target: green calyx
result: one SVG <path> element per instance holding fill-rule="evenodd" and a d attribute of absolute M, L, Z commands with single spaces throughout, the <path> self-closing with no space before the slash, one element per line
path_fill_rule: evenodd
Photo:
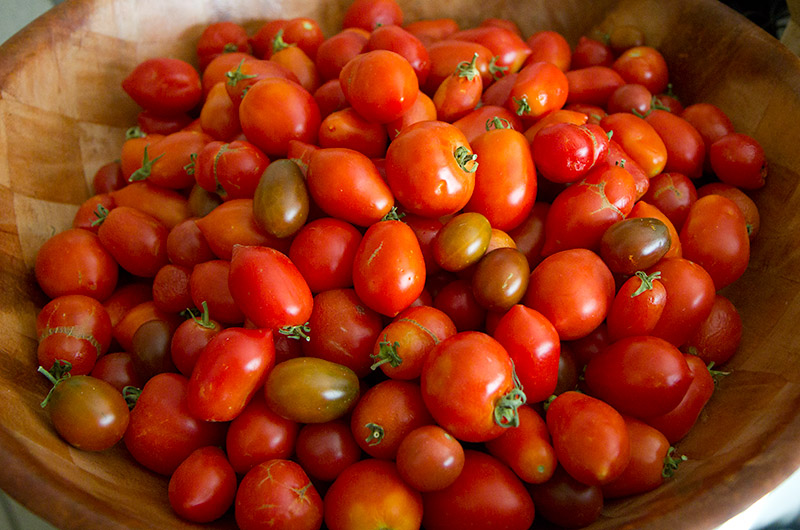
<path fill-rule="evenodd" d="M 479 53 L 475 53 L 471 61 L 464 61 L 458 64 L 456 71 L 456 75 L 459 77 L 466 77 L 468 81 L 472 81 L 475 77 L 479 77 L 480 73 L 476 65 L 478 54 Z"/>
<path fill-rule="evenodd" d="M 301 340 L 310 341 L 310 337 L 309 334 L 311 330 L 308 321 L 304 324 L 300 325 L 290 325 L 284 326 L 279 329 L 279 333 L 286 336 L 291 339 L 297 340 Z"/>
<path fill-rule="evenodd" d="M 38 367 L 38 372 L 44 375 L 53 385 L 44 399 L 40 404 L 42 408 L 45 408 L 48 404 L 54 390 L 58 384 L 71 377 L 70 371 L 73 365 L 67 361 L 58 359 L 54 361 L 53 366 L 48 370 L 41 366 Z"/>
<path fill-rule="evenodd" d="M 662 477 L 666 479 L 672 477 L 678 468 L 680 464 L 689 459 L 684 454 L 679 457 L 672 456 L 676 449 L 674 447 L 670 446 L 664 459 L 664 464 L 662 470 Z"/>
<path fill-rule="evenodd" d="M 477 169 L 478 165 L 477 158 L 477 154 L 472 153 L 466 146 L 458 146 L 454 152 L 454 156 L 460 168 L 469 173 L 474 173 Z"/>
<path fill-rule="evenodd" d="M 128 180 L 130 182 L 145 180 L 150 176 L 152 169 L 154 163 L 162 157 L 163 157 L 165 153 L 163 153 L 151 160 L 149 157 L 148 149 L 149 145 L 144 147 L 142 166 L 131 174 Z"/>
<path fill-rule="evenodd" d="M 227 79 L 227 84 L 230 86 L 234 86 L 240 81 L 257 77 L 257 74 L 251 74 L 249 75 L 242 72 L 242 67 L 246 59 L 242 59 L 235 70 L 228 71 L 225 75 Z"/>
<path fill-rule="evenodd" d="M 379 342 L 379 352 L 376 354 L 371 354 L 370 357 L 376 361 L 376 362 L 371 365 L 371 370 L 374 370 L 383 364 L 388 363 L 393 367 L 398 367 L 403 361 L 397 350 L 399 346 L 399 342 L 389 343 L 384 335 L 384 340 Z"/>
<path fill-rule="evenodd" d="M 653 290 L 653 281 L 661 278 L 661 272 L 657 271 L 650 275 L 648 275 L 643 271 L 637 271 L 634 276 L 638 277 L 641 281 L 641 285 L 630 295 L 631 299 L 649 290 Z"/>
<path fill-rule="evenodd" d="M 506 394 L 499 399 L 494 410 L 494 419 L 496 424 L 504 428 L 515 427 L 519 426 L 519 416 L 518 409 L 526 403 L 527 399 L 517 375 L 512 360 L 512 378 L 515 386 Z"/>

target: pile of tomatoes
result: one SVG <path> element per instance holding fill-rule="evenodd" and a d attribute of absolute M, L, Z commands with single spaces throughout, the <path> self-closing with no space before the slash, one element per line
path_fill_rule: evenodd
<path fill-rule="evenodd" d="M 117 160 L 97 170 L 93 196 L 80 206 L 72 227 L 49 238 L 36 256 L 35 275 L 49 301 L 37 317 L 39 370 L 55 384 L 44 404 L 58 433 L 73 446 L 99 452 L 122 442 L 133 460 L 169 478 L 168 499 L 177 516 L 201 523 L 232 515 L 242 530 L 272 527 L 317 530 L 493 528 L 527 530 L 536 516 L 566 527 L 586 526 L 599 517 L 605 500 L 658 488 L 681 460 L 673 448 L 693 426 L 715 389 L 712 366 L 726 363 L 739 345 L 743 326 L 734 305 L 718 292 L 744 273 L 759 223 L 757 208 L 746 192 L 765 185 L 764 151 L 755 139 L 736 131 L 722 109 L 707 103 L 682 104 L 672 92 L 666 60 L 634 26 L 606 28 L 571 45 L 555 31 L 525 35 L 509 20 L 488 19 L 473 28 L 460 28 L 452 18 L 407 22 L 394 0 L 354 0 L 337 34 L 325 37 L 314 19 L 271 20 L 251 35 L 232 21 L 207 25 L 197 44 L 197 66 L 164 56 L 142 61 L 121 84 L 142 110 Z"/>

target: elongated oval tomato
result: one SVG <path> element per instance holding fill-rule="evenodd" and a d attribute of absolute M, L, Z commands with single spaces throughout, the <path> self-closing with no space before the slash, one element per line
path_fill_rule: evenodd
<path fill-rule="evenodd" d="M 568 78 L 557 66 L 546 62 L 536 62 L 525 66 L 520 70 L 504 106 L 524 119 L 535 120 L 552 111 L 562 108 L 568 99 Z"/>
<path fill-rule="evenodd" d="M 234 246 L 228 281 L 229 289 L 234 300 L 246 317 L 259 327 L 270 329 L 276 329 L 286 326 L 302 325 L 307 322 L 311 314 L 313 299 L 308 284 L 288 257 L 282 253 L 268 247 L 246 246 Z"/>
<path fill-rule="evenodd" d="M 663 170 L 667 162 L 667 150 L 663 141 L 656 131 L 645 119 L 628 112 L 611 113 L 601 119 L 600 126 L 605 130 L 613 133 L 613 138 L 632 159 L 636 161 L 650 178 L 655 177 Z"/>
<path fill-rule="evenodd" d="M 329 215 L 359 226 L 368 226 L 378 221 L 386 215 L 394 205 L 394 198 L 391 191 L 384 181 L 374 163 L 365 155 L 353 149 L 336 147 L 318 149 L 311 155 L 306 180 L 309 193 L 319 207 Z"/>
<path fill-rule="evenodd" d="M 547 426 L 551 434 L 554 449 L 559 463 L 576 480 L 589 485 L 600 485 L 610 482 L 621 475 L 630 460 L 630 441 L 623 417 L 611 406 L 597 398 L 574 391 L 569 391 L 559 395 L 548 407 L 546 418 Z"/>
<path fill-rule="evenodd" d="M 229 421 L 237 417 L 264 383 L 268 372 L 273 366 L 275 359 L 275 351 L 271 329 L 247 329 L 234 327 L 225 329 L 211 339 L 201 353 L 192 371 L 187 390 L 187 401 L 190 410 L 195 417 L 208 421 Z"/>
<path fill-rule="evenodd" d="M 99 240 L 120 265 L 124 269 L 137 276 L 152 278 L 168 261 L 166 246 L 168 231 L 167 227 L 156 218 L 135 208 L 123 206 L 119 206 L 109 212 L 98 231 Z"/>
<path fill-rule="evenodd" d="M 423 255 L 418 241 L 412 229 L 401 221 L 387 220 L 372 224 L 364 235 L 356 252 L 353 268 L 353 282 L 355 290 L 361 300 L 370 308 L 384 315 L 393 317 L 417 299 L 424 288 L 426 273 Z"/>

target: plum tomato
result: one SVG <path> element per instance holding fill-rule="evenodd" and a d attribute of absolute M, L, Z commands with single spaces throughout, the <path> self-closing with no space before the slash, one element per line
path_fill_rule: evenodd
<path fill-rule="evenodd" d="M 345 221 L 330 217 L 323 217 L 309 222 L 298 231 L 293 239 L 289 249 L 288 256 L 305 278 L 313 294 L 332 289 L 352 287 L 354 257 L 362 236 L 356 227 Z"/>
<path fill-rule="evenodd" d="M 485 216 L 476 212 L 463 212 L 449 219 L 436 234 L 431 241 L 431 250 L 434 260 L 442 269 L 453 272 L 461 271 L 479 262 L 485 256 L 491 237 L 491 224 Z"/>
<path fill-rule="evenodd" d="M 219 447 L 207 446 L 195 450 L 178 466 L 169 479 L 168 488 L 168 498 L 173 511 L 182 518 L 193 522 L 204 523 L 213 521 L 223 516 L 233 504 L 237 485 L 237 477 L 224 452 Z"/>
<path fill-rule="evenodd" d="M 510 467 L 524 482 L 532 484 L 540 484 L 550 479 L 557 465 L 555 452 L 550 442 L 550 436 L 545 422 L 539 414 L 529 406 L 519 407 L 520 424 L 517 428 L 508 430 L 495 439 L 486 442 L 486 448 L 491 454 Z"/>
<path fill-rule="evenodd" d="M 314 479 L 327 482 L 333 482 L 342 471 L 362 458 L 362 450 L 354 438 L 348 422 L 344 420 L 333 420 L 328 422 L 304 424 L 298 432 L 294 448 L 296 458 L 306 472 Z"/>
<path fill-rule="evenodd" d="M 419 427 L 413 430 L 404 436 L 398 447 L 396 458 L 397 469 L 404 481 L 421 492 L 444 489 L 455 481 L 462 471 L 464 463 L 464 450 L 460 442 L 440 426 L 433 424 Z"/>
<path fill-rule="evenodd" d="M 600 255 L 613 273 L 624 275 L 630 275 L 656 264 L 669 250 L 671 243 L 671 239 L 668 227 L 660 220 L 656 218 L 641 217 L 637 218 L 629 218 L 616 222 L 605 230 L 600 241 Z"/>
<path fill-rule="evenodd" d="M 138 105 L 159 115 L 177 114 L 193 110 L 202 98 L 202 91 L 199 74 L 192 65 L 180 59 L 164 57 L 158 57 L 145 60 L 138 64 L 125 78 L 122 82 L 122 88 Z"/>
<path fill-rule="evenodd" d="M 597 485 L 587 485 L 575 479 L 559 465 L 550 479 L 542 484 L 531 484 L 527 486 L 536 507 L 537 516 L 561 527 L 568 528 L 580 528 L 589 525 L 599 518 L 604 506 L 604 501 L 601 487 Z"/>
<path fill-rule="evenodd" d="M 277 238 L 284 238 L 294 235 L 306 222 L 309 212 L 309 195 L 303 173 L 299 167 L 293 160 L 282 159 L 271 162 L 261 174 L 253 195 L 253 216 L 258 226 L 266 232 Z"/>

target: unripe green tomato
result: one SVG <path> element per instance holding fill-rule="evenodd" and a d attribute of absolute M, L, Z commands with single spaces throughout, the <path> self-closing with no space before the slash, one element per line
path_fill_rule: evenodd
<path fill-rule="evenodd" d="M 322 423 L 337 419 L 345 415 L 355 404 L 359 396 L 360 387 L 357 375 L 348 367 L 316 357 L 299 357 L 280 362 L 270 371 L 265 386 L 265 397 L 270 408 L 282 417 L 301 423 Z"/>
<path fill-rule="evenodd" d="M 486 217 L 479 213 L 473 212 L 467 212 L 455 216 L 451 219 L 441 228 L 432 241 L 431 248 L 435 261 L 444 269 L 450 271 L 460 271 L 479 261 L 486 252 L 491 238 L 492 230 L 491 224 Z"/>

